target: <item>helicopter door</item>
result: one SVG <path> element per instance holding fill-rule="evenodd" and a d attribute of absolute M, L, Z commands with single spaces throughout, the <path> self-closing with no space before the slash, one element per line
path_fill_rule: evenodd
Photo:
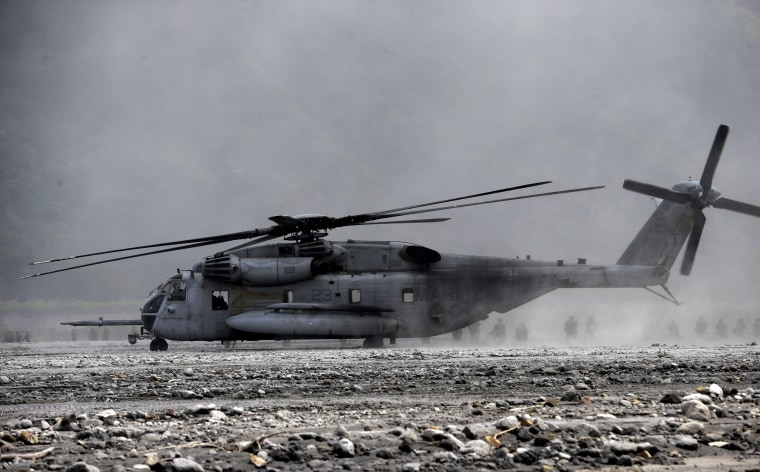
<path fill-rule="evenodd" d="M 228 329 L 226 324 L 226 320 L 228 316 L 229 300 L 229 291 L 225 290 L 213 290 L 211 293 L 211 315 L 207 319 L 207 330 L 214 332 L 213 339 L 223 338 Z M 206 333 L 207 335 L 212 333 Z"/>

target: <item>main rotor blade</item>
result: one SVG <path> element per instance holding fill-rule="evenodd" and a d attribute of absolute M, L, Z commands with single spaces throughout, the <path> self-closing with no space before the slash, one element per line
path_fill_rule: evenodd
<path fill-rule="evenodd" d="M 713 178 L 730 128 L 722 123 L 718 128 L 713 144 L 700 180 L 700 184 L 704 192 L 708 192 L 712 187 Z"/>
<path fill-rule="evenodd" d="M 549 192 L 522 196 L 499 199 L 455 205 L 441 207 L 429 209 L 401 212 L 389 215 L 382 215 L 377 218 L 390 218 L 409 215 L 432 212 L 467 207 L 510 201 L 546 196 L 594 190 L 604 188 L 604 186 L 594 186 L 592 187 L 588 187 Z"/>
<path fill-rule="evenodd" d="M 432 218 L 430 219 L 419 219 L 411 220 L 389 221 L 377 221 L 371 222 L 361 223 L 355 226 L 364 225 L 370 225 L 393 224 L 403 224 L 426 223 L 433 223 L 444 222 L 449 220 L 452 218 Z"/>
<path fill-rule="evenodd" d="M 274 235 L 270 234 L 254 240 L 252 241 L 247 241 L 237 246 L 221 251 L 221 254 L 226 254 L 236 250 L 241 249 L 261 243 L 270 240 L 275 239 L 281 236 L 280 234 Z"/>
<path fill-rule="evenodd" d="M 654 185 L 626 179 L 623 184 L 623 188 L 632 191 L 653 197 L 659 198 L 681 204 L 692 202 L 692 197 L 687 194 L 678 192 Z"/>
<path fill-rule="evenodd" d="M 446 203 L 485 196 L 537 186 L 543 185 L 551 183 L 551 181 L 542 181 L 540 182 L 530 183 L 486 192 L 453 198 L 432 202 L 404 207 L 376 212 L 369 213 L 369 215 L 383 215 L 396 212 Z"/>
<path fill-rule="evenodd" d="M 95 256 L 135 250 L 144 249 L 167 246 L 174 246 L 184 244 L 199 243 L 214 244 L 218 242 L 225 242 L 238 239 L 245 239 L 254 237 L 272 232 L 277 227 L 271 227 L 240 232 L 183 240 L 122 248 L 97 252 L 65 257 L 29 263 L 32 265 L 37 265 L 76 259 Z M 171 250 L 179 250 L 185 247 L 170 249 Z M 188 247 L 199 247 L 194 245 Z"/>
<path fill-rule="evenodd" d="M 98 261 L 64 268 L 25 276 L 18 278 L 21 280 L 56 273 L 97 265 L 123 260 L 140 257 L 188 249 L 226 242 L 235 239 L 227 239 L 229 240 L 213 241 L 208 241 L 176 247 L 159 250 L 136 254 Z"/>
<path fill-rule="evenodd" d="M 716 208 L 729 210 L 756 217 L 760 217 L 760 206 L 750 204 L 726 198 L 720 198 L 711 204 Z"/>
<path fill-rule="evenodd" d="M 706 220 L 706 218 L 702 211 L 697 211 L 695 215 L 694 223 L 688 240 L 681 267 L 681 274 L 687 276 L 689 275 L 692 269 L 696 254 L 699 244 Z"/>

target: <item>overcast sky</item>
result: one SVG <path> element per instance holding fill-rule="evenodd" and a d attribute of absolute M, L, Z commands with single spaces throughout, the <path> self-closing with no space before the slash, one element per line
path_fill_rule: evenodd
<path fill-rule="evenodd" d="M 28 221 L 15 221 L 3 234 L 10 270 L 20 276 L 34 271 L 16 263 L 118 247 L 231 232 L 269 225 L 269 215 L 319 213 L 335 216 L 386 209 L 541 180 L 555 181 L 548 190 L 606 184 L 600 191 L 445 212 L 453 220 L 439 225 L 384 226 L 335 230 L 331 239 L 361 238 L 415 241 L 448 252 L 555 260 L 585 257 L 591 263 L 614 263 L 654 208 L 651 199 L 621 189 L 625 177 L 665 186 L 700 174 L 719 123 L 732 127 L 714 183 L 728 197 L 760 204 L 760 22 L 757 3 L 712 1 L 527 1 L 521 2 L 385 1 L 217 1 L 5 1 L 0 6 L 0 54 L 10 69 L 0 73 L 2 91 L 13 106 L 3 109 L 2 158 L 34 176 L 33 184 L 1 202 L 50 227 L 48 235 L 32 234 L 35 245 L 9 246 L 28 230 Z M 757 308 L 760 275 L 759 220 L 711 208 L 692 276 L 673 275 L 669 286 L 687 303 L 682 312 L 734 303 Z M 47 298 L 59 284 L 89 285 L 108 279 L 115 298 L 140 298 L 178 267 L 188 268 L 215 247 L 61 274 L 52 281 L 33 279 L 3 290 L 3 298 Z M 556 310 L 566 303 L 604 307 L 613 302 L 657 311 L 670 306 L 641 290 L 584 291 L 561 291 L 528 306 Z M 10 143 L 30 143 L 22 149 Z"/>

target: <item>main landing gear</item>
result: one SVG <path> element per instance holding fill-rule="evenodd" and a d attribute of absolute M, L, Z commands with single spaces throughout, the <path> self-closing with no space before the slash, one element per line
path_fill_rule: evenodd
<path fill-rule="evenodd" d="M 168 344 L 166 340 L 161 338 L 154 338 L 150 343 L 150 350 L 153 351 L 167 351 L 168 349 Z"/>
<path fill-rule="evenodd" d="M 363 348 L 382 348 L 384 344 L 383 343 L 383 336 L 369 336 L 365 338 L 363 344 Z"/>

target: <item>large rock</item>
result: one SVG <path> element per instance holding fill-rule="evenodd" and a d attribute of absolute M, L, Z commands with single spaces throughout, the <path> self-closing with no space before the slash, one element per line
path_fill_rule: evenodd
<path fill-rule="evenodd" d="M 472 440 L 465 443 L 463 447 L 458 451 L 464 455 L 473 455 L 477 457 L 487 457 L 491 454 L 491 449 L 488 443 L 482 440 Z"/>
<path fill-rule="evenodd" d="M 708 408 L 705 404 L 698 400 L 689 400 L 691 401 L 686 401 L 681 404 L 681 409 L 684 415 L 689 419 L 699 421 L 708 421 L 710 418 L 710 412 Z"/>

